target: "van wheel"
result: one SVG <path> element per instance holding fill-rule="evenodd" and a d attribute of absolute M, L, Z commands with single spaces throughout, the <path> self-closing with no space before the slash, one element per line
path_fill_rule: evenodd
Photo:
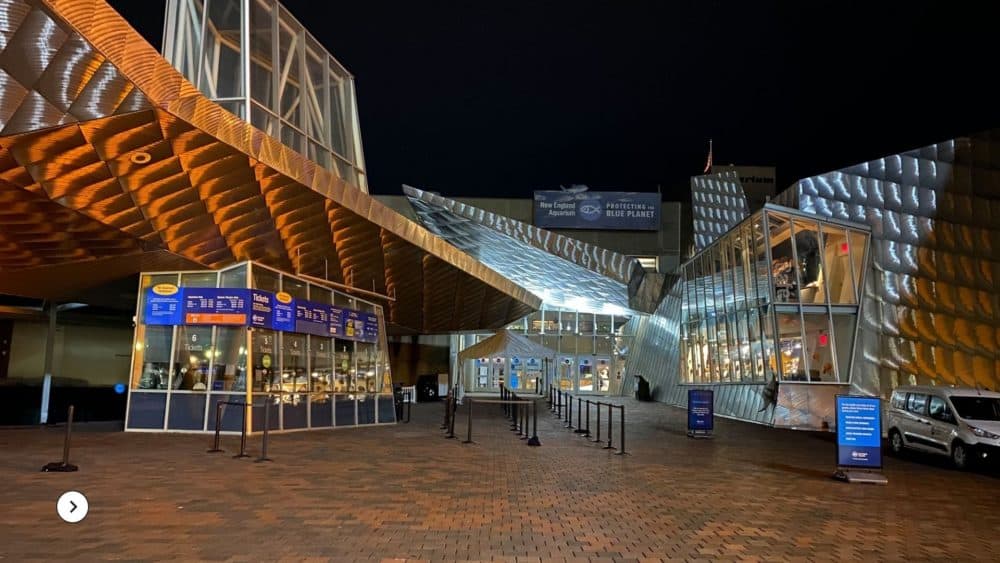
<path fill-rule="evenodd" d="M 903 439 L 900 432 L 896 429 L 892 429 L 889 434 L 889 443 L 891 451 L 894 455 L 901 455 L 903 451 L 904 447 Z"/>
<path fill-rule="evenodd" d="M 951 459 L 953 464 L 956 469 L 963 470 L 968 468 L 971 461 L 969 449 L 965 444 L 960 441 L 957 441 L 952 444 L 951 453 Z"/>

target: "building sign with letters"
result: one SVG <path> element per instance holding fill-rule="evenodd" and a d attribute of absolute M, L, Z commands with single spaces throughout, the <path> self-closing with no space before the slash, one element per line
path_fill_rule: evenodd
<path fill-rule="evenodd" d="M 535 191 L 534 196 L 534 226 L 549 229 L 631 230 L 659 230 L 660 224 L 661 197 L 659 193 L 619 192 L 581 192 L 577 193 L 566 191 Z"/>

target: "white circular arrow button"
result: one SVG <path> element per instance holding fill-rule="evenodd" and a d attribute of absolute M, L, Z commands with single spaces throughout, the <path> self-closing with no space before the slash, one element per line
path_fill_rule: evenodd
<path fill-rule="evenodd" d="M 60 496 L 57 502 L 57 511 L 60 517 L 65 521 L 69 523 L 75 523 L 79 522 L 85 518 L 89 510 L 89 504 L 86 498 L 82 493 L 75 491 L 68 491 Z"/>

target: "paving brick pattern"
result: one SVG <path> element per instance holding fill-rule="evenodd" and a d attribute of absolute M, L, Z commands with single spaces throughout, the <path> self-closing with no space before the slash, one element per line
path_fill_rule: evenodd
<path fill-rule="evenodd" d="M 494 405 L 477 408 L 473 446 L 442 438 L 439 405 L 417 405 L 409 425 L 277 435 L 271 445 L 273 464 L 231 459 L 237 440 L 225 438 L 226 454 L 206 454 L 206 436 L 121 433 L 83 429 L 76 434 L 72 461 L 81 465 L 78 473 L 42 474 L 38 469 L 61 455 L 61 429 L 0 429 L 0 559 L 15 561 L 49 560 L 322 561 L 377 560 L 595 561 L 1000 561 L 1000 478 L 989 472 L 961 473 L 924 458 L 886 460 L 889 486 L 849 485 L 830 480 L 834 449 L 830 436 L 790 432 L 720 419 L 712 440 L 691 440 L 684 435 L 684 412 L 664 405 L 628 402 L 628 456 L 618 456 L 563 428 L 545 409 L 540 419 L 541 448 L 528 447 L 512 433 Z M 55 500 L 66 490 L 81 490 L 90 500 L 90 514 L 80 524 L 64 524 L 55 513 Z M 462 412 L 455 430 L 464 438 L 465 416 Z"/>

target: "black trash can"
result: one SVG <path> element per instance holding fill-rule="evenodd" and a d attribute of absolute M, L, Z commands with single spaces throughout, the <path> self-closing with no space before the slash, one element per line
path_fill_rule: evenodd
<path fill-rule="evenodd" d="M 431 402 L 441 400 L 438 391 L 438 377 L 435 373 L 434 375 L 424 375 L 419 377 L 416 387 L 417 397 L 418 402 Z"/>

